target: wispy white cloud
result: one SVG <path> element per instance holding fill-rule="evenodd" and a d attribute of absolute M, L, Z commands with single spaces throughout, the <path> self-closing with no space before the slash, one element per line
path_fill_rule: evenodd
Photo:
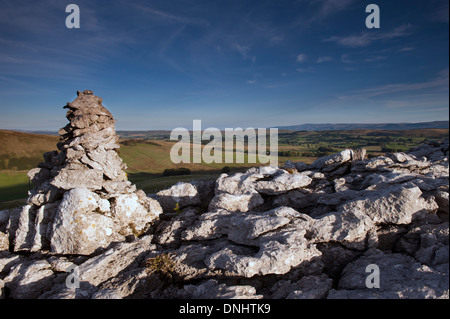
<path fill-rule="evenodd" d="M 370 34 L 366 32 L 362 32 L 361 34 L 357 35 L 343 36 L 345 37 L 332 36 L 326 39 L 324 39 L 324 42 L 335 42 L 340 45 L 350 47 L 361 47 L 369 45 L 373 40 L 373 35 Z"/>
<path fill-rule="evenodd" d="M 307 58 L 306 54 L 300 53 L 302 54 L 298 54 L 296 58 L 296 60 L 298 63 L 302 63 L 306 61 L 307 59 Z"/>
<path fill-rule="evenodd" d="M 61 3 L 56 3 L 49 0 L 44 0 L 39 3 L 29 2 L 25 4 L 19 4 L 13 1 L 2 1 L 0 13 L 0 23 L 2 29 L 19 30 L 23 32 L 29 32 L 35 34 L 41 33 L 49 30 L 52 28 L 52 24 L 58 17 L 58 9 L 62 9 L 66 7 Z M 65 23 L 63 19 L 61 23 Z"/>
<path fill-rule="evenodd" d="M 412 51 L 416 48 L 412 47 L 405 47 L 401 48 L 397 51 L 400 52 L 405 52 Z"/>
<path fill-rule="evenodd" d="M 351 64 L 356 62 L 351 59 L 349 54 L 343 54 L 341 57 L 341 62 L 348 64 Z"/>
<path fill-rule="evenodd" d="M 248 54 L 251 49 L 251 47 L 247 45 L 241 45 L 237 43 L 233 43 L 232 46 L 232 48 L 240 54 L 243 58 L 247 58 Z"/>
<path fill-rule="evenodd" d="M 299 68 L 295 69 L 298 71 L 296 72 L 305 73 L 312 73 L 314 72 L 314 68 L 310 67 L 305 67 L 307 68 Z"/>
<path fill-rule="evenodd" d="M 308 15 L 302 15 L 295 21 L 294 25 L 299 25 L 297 24 L 308 26 L 322 21 L 347 9 L 351 5 L 357 1 L 355 0 L 315 0 L 317 1 L 304 0 L 305 5 L 309 6 Z"/>
<path fill-rule="evenodd" d="M 159 50 L 158 57 L 168 65 L 174 69 L 180 72 L 184 72 L 182 66 L 167 55 L 167 52 L 173 44 L 182 34 L 185 29 L 185 25 L 182 25 L 182 26 L 173 31 L 160 45 Z"/>
<path fill-rule="evenodd" d="M 273 22 L 266 19 L 264 17 L 256 16 L 251 17 L 243 16 L 240 23 L 237 27 L 245 29 L 245 34 L 249 39 L 258 40 L 262 40 L 268 45 L 273 46 L 281 44 L 285 40 L 287 31 L 283 29 L 283 27 L 279 25 L 274 25 Z"/>
<path fill-rule="evenodd" d="M 370 32 L 364 31 L 359 34 L 355 35 L 343 36 L 332 36 L 324 39 L 323 42 L 334 42 L 342 46 L 349 47 L 364 47 L 369 45 L 378 40 L 386 40 L 411 35 L 413 27 L 410 23 L 405 25 L 402 25 L 388 32 L 380 31 L 374 32 Z"/>
<path fill-rule="evenodd" d="M 439 5 L 436 5 L 436 7 L 435 11 L 431 13 L 430 18 L 430 20 L 436 22 L 449 23 L 449 1 L 441 1 Z"/>
<path fill-rule="evenodd" d="M 316 63 L 321 64 L 319 63 L 329 62 L 333 60 L 333 58 L 329 56 L 322 56 L 324 57 L 319 57 L 316 62 Z"/>
<path fill-rule="evenodd" d="M 148 5 L 135 4 L 129 3 L 137 9 L 144 13 L 147 13 L 151 15 L 155 18 L 157 18 L 161 21 L 172 23 L 176 23 L 189 24 L 207 26 L 210 24 L 209 21 L 203 18 L 198 18 L 193 16 L 177 14 L 166 11 L 152 7 Z"/>
<path fill-rule="evenodd" d="M 445 69 L 438 73 L 436 77 L 428 81 L 421 82 L 415 83 L 400 83 L 388 84 L 366 89 L 356 91 L 351 94 L 339 97 L 342 99 L 369 99 L 382 96 L 386 96 L 392 94 L 405 94 L 411 92 L 416 92 L 422 90 L 435 90 L 441 93 L 443 92 L 448 95 L 449 79 L 449 70 Z"/>
<path fill-rule="evenodd" d="M 252 55 L 249 54 L 251 50 L 251 46 L 249 45 L 241 45 L 237 43 L 232 43 L 231 46 L 232 50 L 233 50 L 237 52 L 241 55 L 244 60 L 248 59 L 253 63 L 257 62 L 256 61 L 256 56 Z"/>
<path fill-rule="evenodd" d="M 385 101 L 385 106 L 389 108 L 399 108 L 406 107 L 411 104 L 410 103 L 409 101 L 401 100 L 389 100 Z"/>
<path fill-rule="evenodd" d="M 61 61 L 46 59 L 45 56 L 31 57 L 32 56 L 22 57 L 13 56 L 6 54 L 0 54 L 0 58 L 1 74 L 8 77 L 15 76 L 37 78 L 49 78 L 79 80 L 86 79 L 91 74 L 88 66 Z"/>
<path fill-rule="evenodd" d="M 99 15 L 100 7 L 90 3 L 79 2 L 81 9 L 81 30 L 69 30 L 65 27 L 64 18 L 67 14 L 64 9 L 67 3 L 44 0 L 38 2 L 28 1 L 21 5 L 10 1 L 3 1 L 0 13 L 0 74 L 9 77 L 25 77 L 32 81 L 37 78 L 79 81 L 89 81 L 93 79 L 93 74 L 100 74 L 97 70 L 120 53 L 123 46 L 136 43 L 136 39 L 128 33 L 119 29 L 116 33 L 110 29 L 111 24 L 105 24 L 105 20 L 101 20 Z M 16 32 L 18 36 L 10 36 Z"/>
<path fill-rule="evenodd" d="M 407 108 L 409 113 L 413 111 L 426 113 L 435 111 L 440 112 L 445 111 L 449 112 L 448 101 L 448 95 L 447 97 L 442 94 L 425 94 L 414 94 L 409 96 L 409 99 L 403 99 L 395 100 L 389 99 L 385 101 L 382 101 L 380 105 L 383 105 L 386 109 L 393 110 L 401 110 Z"/>
<path fill-rule="evenodd" d="M 345 9 L 351 4 L 356 1 L 354 0 L 322 0 L 318 14 L 318 19 L 323 19 L 327 17 L 332 14 L 335 14 Z"/>
<path fill-rule="evenodd" d="M 378 62 L 384 60 L 388 58 L 387 56 L 371 56 L 363 60 L 366 62 Z"/>

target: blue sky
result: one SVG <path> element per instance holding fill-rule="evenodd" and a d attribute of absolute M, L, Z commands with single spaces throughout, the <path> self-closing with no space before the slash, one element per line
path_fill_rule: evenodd
<path fill-rule="evenodd" d="M 368 123 L 448 120 L 449 104 L 449 0 L 382 0 L 249 1 L 243 0 L 210 1 L 202 0 L 127 1 L 65 0 L 20 1 L 0 0 L 0 129 L 56 130 L 68 123 L 62 106 L 76 97 L 76 90 L 90 89 L 104 100 L 104 104 L 117 119 L 116 130 L 173 129 L 177 127 L 192 128 L 193 119 L 201 119 L 203 128 L 267 127 L 308 123 Z M 76 3 L 81 11 L 80 29 L 66 29 L 66 5 Z M 379 29 L 366 29 L 366 5 L 376 3 L 380 9 L 381 25 Z"/>

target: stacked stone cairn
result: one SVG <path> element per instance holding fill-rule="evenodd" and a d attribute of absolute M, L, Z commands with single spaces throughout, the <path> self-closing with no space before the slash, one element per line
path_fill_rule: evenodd
<path fill-rule="evenodd" d="M 90 255 L 99 248 L 105 248 L 112 242 L 125 240 L 129 236 L 141 236 L 162 211 L 161 207 L 156 200 L 148 198 L 143 191 L 139 190 L 127 180 L 126 165 L 118 155 L 117 150 L 120 146 L 115 131 L 115 121 L 112 115 L 102 104 L 102 99 L 89 90 L 77 93 L 78 97 L 72 102 L 63 107 L 69 109 L 66 116 L 70 123 L 59 131 L 61 140 L 57 145 L 58 151 L 47 152 L 43 156 L 45 161 L 39 164 L 37 168 L 30 170 L 28 175 L 34 187 L 29 193 L 27 203 L 18 214 L 11 216 L 9 226 L 10 242 L 14 251 L 38 251 L 47 250 L 54 253 Z"/>

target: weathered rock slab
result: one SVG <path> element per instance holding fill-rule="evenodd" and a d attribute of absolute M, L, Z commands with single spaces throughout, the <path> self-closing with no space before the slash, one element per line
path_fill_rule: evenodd
<path fill-rule="evenodd" d="M 331 290 L 328 297 L 332 299 L 336 298 L 340 299 L 347 298 L 372 298 L 382 299 L 387 298 L 391 299 L 406 298 L 410 299 L 449 298 L 449 280 L 448 263 L 446 267 L 433 268 L 421 264 L 411 257 L 400 254 L 393 254 L 385 253 L 375 250 L 369 250 L 360 258 L 346 266 L 338 285 L 338 290 Z M 368 276 L 374 272 L 372 270 L 365 272 L 368 265 L 376 265 L 379 270 L 379 288 L 368 288 L 365 280 L 372 281 L 372 277 Z M 372 282 L 370 282 L 368 287 L 372 287 Z"/>
<path fill-rule="evenodd" d="M 84 188 L 75 188 L 65 193 L 64 197 L 56 212 L 51 234 L 50 241 L 52 252 L 63 254 L 73 254 L 88 255 L 92 253 L 99 247 L 105 247 L 115 239 L 121 239 L 114 232 L 114 221 L 110 218 L 100 213 L 98 202 L 98 195 Z"/>

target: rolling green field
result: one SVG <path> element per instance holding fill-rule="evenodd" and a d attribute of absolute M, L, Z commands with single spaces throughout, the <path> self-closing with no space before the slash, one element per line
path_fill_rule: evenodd
<path fill-rule="evenodd" d="M 26 198 L 29 188 L 27 172 L 25 171 L 0 171 L 0 210 L 20 205 L 24 202 L 24 198 Z"/>
<path fill-rule="evenodd" d="M 169 141 L 166 133 L 159 131 L 146 131 L 135 135 L 129 133 L 121 138 L 119 154 L 128 167 L 127 171 L 130 181 L 147 193 L 153 193 L 166 188 L 180 181 L 186 181 L 198 179 L 214 179 L 218 177 L 226 165 L 231 174 L 260 164 L 247 163 L 247 154 L 244 154 L 245 163 L 187 163 L 173 164 L 170 158 L 170 150 L 176 141 Z M 279 167 L 287 160 L 298 162 L 312 163 L 316 158 L 338 152 L 346 148 L 365 147 L 369 158 L 391 152 L 406 151 L 411 148 L 417 146 L 430 139 L 440 140 L 448 135 L 449 129 L 425 129 L 423 130 L 401 130 L 395 131 L 373 130 L 323 131 L 314 132 L 306 131 L 279 131 Z M 0 209 L 13 207 L 23 203 L 29 189 L 28 178 L 26 174 L 29 169 L 37 166 L 42 159 L 42 153 L 56 149 L 58 136 L 32 134 L 0 130 Z M 190 175 L 165 176 L 164 171 L 170 169 L 179 169 L 181 168 L 190 170 Z"/>

